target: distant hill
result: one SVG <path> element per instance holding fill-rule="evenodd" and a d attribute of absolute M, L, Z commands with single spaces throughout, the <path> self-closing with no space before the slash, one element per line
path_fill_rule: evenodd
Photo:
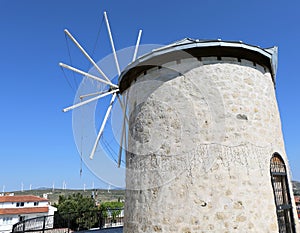
<path fill-rule="evenodd" d="M 95 190 L 89 189 L 83 190 L 61 189 L 57 189 L 53 190 L 49 188 L 41 188 L 33 190 L 29 190 L 10 192 L 15 194 L 16 195 L 33 195 L 42 197 L 44 196 L 49 200 L 51 204 L 57 203 L 60 195 L 66 196 L 78 193 L 81 193 L 83 196 L 90 197 L 93 195 L 95 196 L 95 200 L 99 202 L 104 201 L 111 201 L 124 200 L 125 198 L 125 190 L 113 190 L 93 189 Z"/>
<path fill-rule="evenodd" d="M 57 203 L 60 195 L 62 195 L 66 196 L 78 193 L 81 193 L 83 196 L 90 197 L 94 194 L 97 202 L 110 201 L 125 200 L 125 190 L 121 189 L 111 190 L 96 189 L 92 190 L 92 189 L 83 190 L 61 189 L 57 189 L 53 190 L 49 188 L 43 188 L 45 187 L 33 190 L 18 191 L 12 192 L 16 195 L 33 195 L 43 197 L 43 195 L 47 195 L 47 200 L 48 198 L 51 204 Z M 294 194 L 300 196 L 300 182 L 298 181 L 292 181 Z"/>

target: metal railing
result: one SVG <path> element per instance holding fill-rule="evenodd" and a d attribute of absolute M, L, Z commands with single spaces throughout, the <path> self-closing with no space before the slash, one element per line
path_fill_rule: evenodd
<path fill-rule="evenodd" d="M 77 212 L 60 214 L 58 213 L 54 215 L 48 216 L 43 216 L 24 220 L 13 225 L 12 231 L 13 233 L 30 232 L 43 232 L 51 230 L 56 230 L 52 232 L 69 232 L 85 230 L 94 229 L 98 229 L 114 227 L 123 226 L 124 210 L 122 209 L 109 209 L 105 210 L 98 210 L 82 212 Z"/>

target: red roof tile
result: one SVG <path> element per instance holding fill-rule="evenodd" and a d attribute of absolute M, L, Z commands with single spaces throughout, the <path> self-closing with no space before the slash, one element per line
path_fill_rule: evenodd
<path fill-rule="evenodd" d="M 37 196 L 29 195 L 19 195 L 14 196 L 0 196 L 0 203 L 7 202 L 35 202 L 48 201 L 48 199 L 42 198 Z"/>
<path fill-rule="evenodd" d="M 12 215 L 23 214 L 40 213 L 47 213 L 48 211 L 48 207 L 27 207 L 23 208 L 6 208 L 0 209 L 0 215 Z"/>

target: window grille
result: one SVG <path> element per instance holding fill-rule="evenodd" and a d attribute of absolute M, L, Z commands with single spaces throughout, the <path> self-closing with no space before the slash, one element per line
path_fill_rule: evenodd
<path fill-rule="evenodd" d="M 271 160 L 270 169 L 273 189 L 276 207 L 277 217 L 278 221 L 279 233 L 295 233 L 295 230 L 293 214 L 291 199 L 289 191 L 286 167 L 284 162 L 279 154 L 274 154 Z"/>

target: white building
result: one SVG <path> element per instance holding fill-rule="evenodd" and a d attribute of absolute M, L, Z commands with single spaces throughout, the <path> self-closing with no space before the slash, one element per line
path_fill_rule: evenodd
<path fill-rule="evenodd" d="M 37 196 L 29 195 L 21 195 L 19 196 L 0 196 L 0 233 L 8 232 L 12 232 L 12 226 L 16 223 L 28 219 L 42 216 L 53 215 L 56 210 L 55 207 L 50 206 L 48 199 L 42 198 Z"/>

